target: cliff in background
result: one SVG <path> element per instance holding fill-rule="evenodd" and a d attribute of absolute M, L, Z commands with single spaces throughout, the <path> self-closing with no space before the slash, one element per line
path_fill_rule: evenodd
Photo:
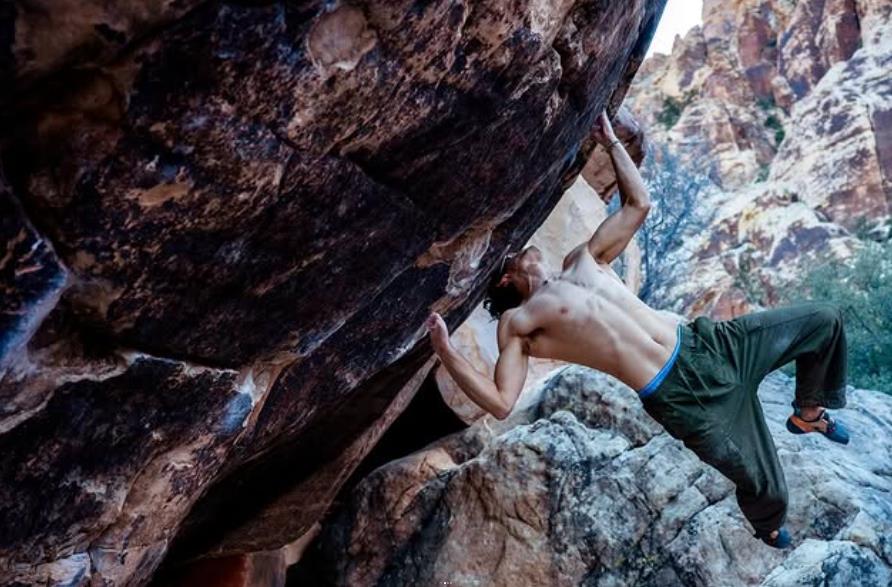
<path fill-rule="evenodd" d="M 705 314 L 724 319 L 758 308 L 759 300 L 753 300 L 749 290 L 764 292 L 764 304 L 776 303 L 776 287 L 795 281 L 820 252 L 846 259 L 864 238 L 887 238 L 892 232 L 892 6 L 884 0 L 704 0 L 703 24 L 676 41 L 670 56 L 656 54 L 643 65 L 625 102 L 646 129 L 653 145 L 667 147 L 693 169 L 710 175 L 717 187 L 702 206 L 714 213 L 711 222 L 699 230 L 699 237 L 685 246 L 690 272 L 670 286 L 668 297 L 678 300 L 673 310 L 690 315 Z"/>
<path fill-rule="evenodd" d="M 323 516 L 340 485 L 410 399 L 432 366 L 422 321 L 430 309 L 441 311 L 454 328 L 480 300 L 482 286 L 505 250 L 525 242 L 578 174 L 592 147 L 585 140 L 595 116 L 608 104 L 615 111 L 646 50 L 664 1 L 637 0 L 614 5 L 594 1 L 530 2 L 133 2 L 20 0 L 0 8 L 0 72 L 4 180 L 0 186 L 0 290 L 4 293 L 0 325 L 0 564 L 5 581 L 72 584 L 145 584 L 173 545 L 175 558 L 279 548 L 300 538 Z"/>

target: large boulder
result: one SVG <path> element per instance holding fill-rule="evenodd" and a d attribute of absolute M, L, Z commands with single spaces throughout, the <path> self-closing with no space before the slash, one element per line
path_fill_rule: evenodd
<path fill-rule="evenodd" d="M 796 381 L 778 371 L 766 377 L 758 392 L 785 471 L 790 497 L 788 525 L 794 536 L 794 549 L 779 552 L 756 540 L 737 506 L 732 484 L 661 429 L 645 412 L 633 391 L 613 378 L 583 367 L 570 366 L 556 372 L 506 422 L 482 422 L 372 472 L 351 494 L 344 506 L 325 524 L 319 537 L 298 566 L 304 579 L 330 585 L 725 585 L 887 585 L 892 579 L 892 477 L 892 397 L 875 391 L 848 389 L 849 408 L 837 411 L 855 432 L 849 446 L 836 445 L 817 435 L 793 436 L 784 427 Z"/>
<path fill-rule="evenodd" d="M 9 185 L 0 189 L 3 305 L 0 356 L 0 565 L 5 579 L 24 583 L 137 584 L 146 583 L 174 543 L 174 558 L 273 550 L 304 536 L 324 514 L 337 490 L 414 393 L 432 365 L 423 320 L 436 309 L 455 327 L 480 300 L 482 286 L 505 250 L 526 241 L 580 171 L 593 147 L 588 137 L 594 118 L 606 105 L 614 113 L 644 55 L 665 1 L 637 0 L 614 6 L 592 0 L 554 2 L 215 2 L 54 2 L 17 0 L 0 8 L 1 148 Z"/>

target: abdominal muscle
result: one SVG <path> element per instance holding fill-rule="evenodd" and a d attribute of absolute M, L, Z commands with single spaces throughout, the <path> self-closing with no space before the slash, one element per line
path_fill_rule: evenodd
<path fill-rule="evenodd" d="M 528 353 L 535 357 L 556 359 L 581 364 L 611 374 L 636 390 L 643 388 L 659 371 L 670 357 L 675 347 L 677 320 L 656 312 L 633 294 L 614 274 L 610 275 L 604 270 L 595 269 L 587 274 L 583 285 L 561 278 L 547 283 L 524 305 L 538 316 L 536 323 L 541 326 L 525 337 Z"/>

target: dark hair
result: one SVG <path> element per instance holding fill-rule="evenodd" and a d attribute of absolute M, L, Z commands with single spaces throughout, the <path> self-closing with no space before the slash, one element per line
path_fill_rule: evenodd
<path fill-rule="evenodd" d="M 498 320 L 503 312 L 509 309 L 519 306 L 523 301 L 523 297 L 518 289 L 511 283 L 499 286 L 499 283 L 504 273 L 496 273 L 491 280 L 487 289 L 483 304 L 484 308 L 488 311 L 494 320 Z"/>

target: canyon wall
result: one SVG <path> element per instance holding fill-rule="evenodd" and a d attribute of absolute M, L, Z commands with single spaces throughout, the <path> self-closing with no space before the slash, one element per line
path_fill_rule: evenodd
<path fill-rule="evenodd" d="M 625 102 L 647 130 L 652 144 L 665 147 L 695 171 L 710 175 L 717 187 L 702 205 L 715 214 L 690 247 L 690 275 L 673 286 L 674 310 L 690 315 L 702 313 L 725 319 L 777 302 L 777 287 L 794 282 L 823 252 L 847 259 L 864 238 L 888 238 L 892 223 L 892 3 L 880 0 L 705 0 L 702 24 L 677 40 L 670 55 L 655 55 L 644 64 Z"/>

